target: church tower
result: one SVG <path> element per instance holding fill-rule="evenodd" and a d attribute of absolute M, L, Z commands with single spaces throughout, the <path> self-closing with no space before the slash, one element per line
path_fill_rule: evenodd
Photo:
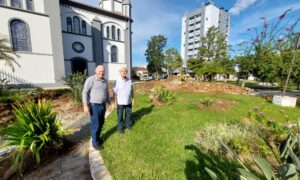
<path fill-rule="evenodd" d="M 109 11 L 116 13 L 121 14 L 125 16 L 131 17 L 131 1 L 129 0 L 99 0 L 99 7 L 104 10 Z"/>

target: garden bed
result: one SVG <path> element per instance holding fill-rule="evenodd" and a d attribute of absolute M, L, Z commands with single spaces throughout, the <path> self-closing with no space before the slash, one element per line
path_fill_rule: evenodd
<path fill-rule="evenodd" d="M 107 120 L 104 125 L 102 136 L 105 139 L 104 148 L 101 153 L 110 172 L 115 179 L 130 179 L 134 178 L 153 179 L 205 179 L 210 178 L 201 163 L 204 161 L 217 163 L 233 176 L 239 165 L 216 154 L 212 154 L 199 147 L 195 141 L 198 132 L 207 127 L 219 123 L 243 123 L 245 118 L 249 116 L 249 111 L 258 105 L 262 107 L 261 111 L 267 116 L 280 122 L 291 122 L 298 118 L 300 110 L 299 107 L 293 109 L 277 107 L 271 104 L 264 99 L 259 97 L 222 94 L 208 94 L 186 93 L 179 92 L 174 95 L 178 98 L 173 104 L 162 106 L 155 106 L 149 102 L 149 94 L 145 93 L 135 96 L 137 104 L 133 108 L 132 118 L 134 122 L 132 131 L 125 131 L 125 135 L 120 135 L 116 129 L 116 112 L 112 113 Z M 202 97 L 209 97 L 213 99 L 223 99 L 234 103 L 226 111 L 204 110 L 200 111 L 195 105 Z M 265 149 L 266 145 L 261 148 L 254 147 L 249 150 L 265 155 L 267 158 L 270 154 L 270 150 Z M 245 159 L 249 159 L 251 152 L 243 151 Z M 289 115 L 288 118 L 282 119 L 282 113 Z M 254 144 L 253 141 L 249 141 L 249 145 Z M 270 157 L 272 165 L 276 165 Z M 239 142 L 243 144 L 248 142 Z M 254 120 L 248 119 L 252 122 Z"/>

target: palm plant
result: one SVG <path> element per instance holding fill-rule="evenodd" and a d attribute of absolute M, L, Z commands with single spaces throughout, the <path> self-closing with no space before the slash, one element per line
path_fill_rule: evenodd
<path fill-rule="evenodd" d="M 73 74 L 68 77 L 63 77 L 62 80 L 63 80 L 65 85 L 69 86 L 71 91 L 71 94 L 73 101 L 77 103 L 77 104 L 81 104 L 82 102 L 82 92 L 86 78 L 87 78 L 86 73 L 86 72 L 83 74 L 79 72 Z"/>
<path fill-rule="evenodd" d="M 16 65 L 20 67 L 20 66 L 16 60 L 15 57 L 19 57 L 19 55 L 17 55 L 17 54 L 13 52 L 12 48 L 11 48 L 7 45 L 9 41 L 8 40 L 8 39 L 2 36 L 2 38 L 0 35 L 0 61 L 5 61 L 5 65 L 6 65 L 10 66 L 13 71 L 15 70 L 14 67 L 14 65 Z"/>
<path fill-rule="evenodd" d="M 31 101 L 23 105 L 19 104 L 14 109 L 15 122 L 8 127 L 4 128 L 1 128 L 1 133 L 5 134 L 2 138 L 6 144 L 2 144 L 1 148 L 12 146 L 16 147 L 13 158 L 13 166 L 21 171 L 23 161 L 27 154 L 32 153 L 36 160 L 37 164 L 39 164 L 41 160 L 40 155 L 42 151 L 46 151 L 52 149 L 56 149 L 62 146 L 62 142 L 63 136 L 65 132 L 56 117 L 56 113 L 52 112 L 51 105 L 50 101 L 43 100 L 39 100 L 38 103 Z"/>

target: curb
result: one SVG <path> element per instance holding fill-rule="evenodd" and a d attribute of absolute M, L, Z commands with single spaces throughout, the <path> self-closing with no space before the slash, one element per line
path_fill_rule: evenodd
<path fill-rule="evenodd" d="M 100 153 L 100 151 L 95 149 L 92 145 L 91 141 L 90 139 L 89 152 L 89 162 L 91 175 L 93 179 L 94 180 L 112 180 L 112 177 L 110 173 L 104 163 L 104 161 Z M 108 112 L 106 112 L 105 117 L 105 119 L 109 116 L 112 111 Z"/>

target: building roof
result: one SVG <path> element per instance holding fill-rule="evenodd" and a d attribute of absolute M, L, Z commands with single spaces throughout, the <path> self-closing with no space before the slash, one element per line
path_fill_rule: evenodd
<path fill-rule="evenodd" d="M 81 3 L 71 0 L 60 0 L 60 4 L 68 5 L 82 9 L 92 12 L 101 14 L 116 18 L 117 19 L 123 20 L 126 21 L 131 21 L 133 20 L 129 17 L 122 15 L 124 14 L 108 11 L 104 10 L 100 8 L 83 3 Z M 130 0 L 129 1 L 130 3 Z"/>

